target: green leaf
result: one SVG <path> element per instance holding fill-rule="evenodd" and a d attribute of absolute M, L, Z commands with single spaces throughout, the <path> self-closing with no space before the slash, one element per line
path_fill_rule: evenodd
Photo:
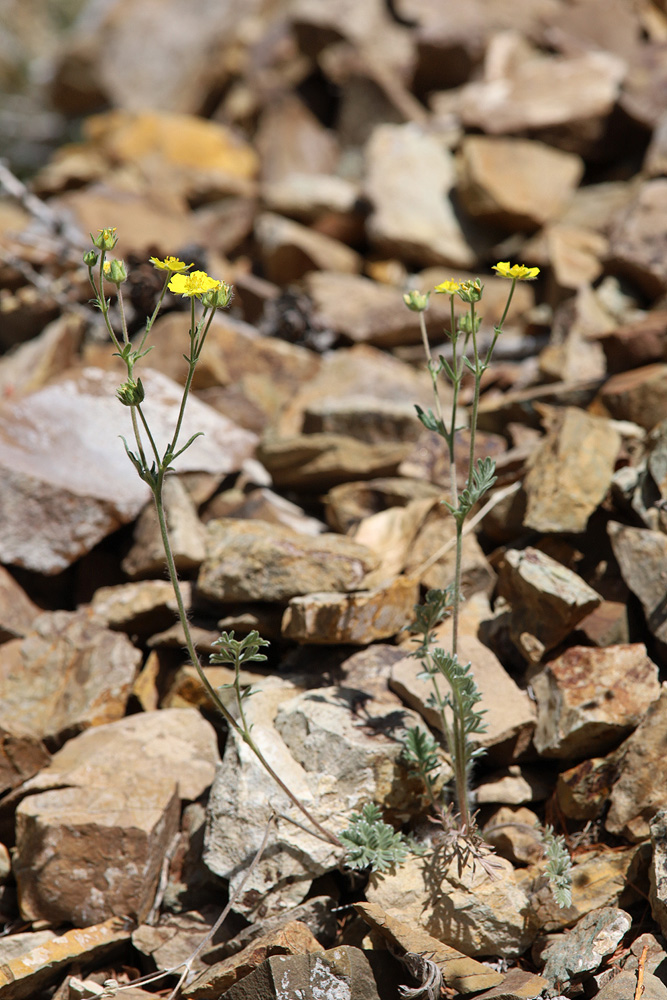
<path fill-rule="evenodd" d="M 380 873 L 388 871 L 403 863 L 410 849 L 409 843 L 402 833 L 395 831 L 393 827 L 383 821 L 381 811 L 375 803 L 366 803 L 360 813 L 355 813 L 351 816 L 348 828 L 339 834 L 339 838 L 346 851 L 345 863 L 352 868 L 358 869 L 371 868 Z"/>

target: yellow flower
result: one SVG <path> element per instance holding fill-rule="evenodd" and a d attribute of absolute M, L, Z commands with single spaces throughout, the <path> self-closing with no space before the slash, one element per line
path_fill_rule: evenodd
<path fill-rule="evenodd" d="M 530 268 L 523 265 L 516 265 L 510 266 L 510 262 L 500 262 L 491 268 L 496 271 L 499 276 L 515 280 L 534 280 L 540 274 L 540 269 L 536 267 Z"/>
<path fill-rule="evenodd" d="M 203 271 L 195 271 L 188 275 L 177 273 L 173 275 L 168 285 L 169 290 L 175 294 L 179 294 L 185 297 L 200 296 L 207 292 L 220 288 L 220 282 L 212 278 Z"/>
<path fill-rule="evenodd" d="M 169 271 L 171 273 L 176 273 L 188 270 L 188 269 L 194 265 L 192 263 L 188 265 L 179 259 L 172 256 L 167 256 L 163 261 L 155 257 L 150 257 L 150 261 L 156 269 Z"/>
<path fill-rule="evenodd" d="M 457 293 L 461 287 L 461 283 L 454 280 L 446 280 L 435 287 L 433 291 L 437 294 L 446 294 L 453 295 Z"/>

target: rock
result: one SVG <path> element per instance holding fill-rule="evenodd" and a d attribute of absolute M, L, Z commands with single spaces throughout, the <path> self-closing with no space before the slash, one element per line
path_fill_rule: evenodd
<path fill-rule="evenodd" d="M 427 956 L 439 966 L 445 985 L 454 989 L 459 993 L 464 994 L 494 987 L 503 982 L 502 974 L 492 970 L 486 965 L 470 958 L 444 943 L 423 929 L 388 915 L 376 904 L 361 902 L 354 904 L 354 908 L 372 928 L 380 933 L 392 946 L 400 948 L 409 953 Z"/>
<path fill-rule="evenodd" d="M 497 567 L 498 575 L 498 593 L 509 601 L 512 607 L 509 620 L 511 638 L 529 662 L 538 662 L 545 652 L 557 646 L 586 615 L 601 602 L 601 597 L 576 574 L 537 549 L 527 546 L 524 550 L 508 549 Z"/>
<path fill-rule="evenodd" d="M 433 501 L 441 497 L 443 491 L 435 485 L 418 479 L 392 478 L 387 477 L 368 481 L 343 483 L 330 489 L 325 499 L 327 521 L 333 530 L 346 533 L 363 519 L 385 510 L 408 505 L 414 501 L 429 499 Z"/>
<path fill-rule="evenodd" d="M 306 955 L 276 955 L 268 957 L 259 967 L 228 989 L 225 995 L 228 1000 L 249 1000 L 260 997 L 270 1000 L 319 996 L 349 998 L 353 1000 L 380 1000 L 372 969 L 364 952 L 357 948 L 344 945 L 325 952 Z"/>
<path fill-rule="evenodd" d="M 664 607 L 664 561 L 667 556 L 667 537 L 661 532 L 624 525 L 614 521 L 608 523 L 608 531 L 614 553 L 625 581 L 629 588 L 640 600 L 645 614 L 648 628 L 655 637 L 663 642 L 667 642 L 667 612 Z"/>
<path fill-rule="evenodd" d="M 122 922 L 112 918 L 102 923 L 82 929 L 74 929 L 58 936 L 52 936 L 47 942 L 41 941 L 31 950 L 6 962 L 0 970 L 0 994 L 4 1000 L 31 1000 L 43 989 L 55 981 L 73 964 L 93 964 L 107 960 L 129 940 L 130 931 Z"/>
<path fill-rule="evenodd" d="M 397 443 L 385 443 L 367 444 L 352 437 L 336 434 L 322 433 L 280 438 L 266 438 L 258 450 L 258 457 L 269 471 L 276 486 L 304 490 L 325 490 L 330 487 L 349 480 L 396 475 L 399 467 L 408 452 L 409 445 Z"/>
<path fill-rule="evenodd" d="M 29 730 L 24 728 L 18 720 L 13 719 L 0 726 L 0 794 L 20 786 L 49 763 L 50 756 L 41 740 Z"/>
<path fill-rule="evenodd" d="M 594 398 L 600 386 L 600 378 L 565 383 L 561 382 L 506 391 L 501 397 L 488 395 L 481 399 L 478 414 L 478 429 L 501 434 L 509 424 L 522 423 L 536 429 L 540 424 L 539 411 L 535 404 L 547 404 L 565 406 L 577 406 L 585 410 Z M 607 415 L 606 411 L 601 415 Z"/>
<path fill-rule="evenodd" d="M 207 907 L 205 911 L 184 911 L 161 914 L 158 925 L 141 924 L 132 931 L 132 943 L 135 949 L 149 960 L 158 969 L 175 968 L 187 961 L 206 935 L 210 932 L 219 914 L 213 907 Z M 193 974 L 201 973 L 205 967 L 199 954 L 191 965 Z"/>
<path fill-rule="evenodd" d="M 49 574 L 58 573 L 119 527 L 133 520 L 148 499 L 147 487 L 140 481 L 126 455 L 118 432 L 133 440 L 129 414 L 114 396 L 120 377 L 90 367 L 4 407 L 0 412 L 0 465 L 4 470 L 0 502 L 5 513 L 0 531 L 0 561 Z M 179 472 L 205 469 L 224 474 L 237 469 L 254 448 L 256 436 L 237 427 L 192 397 L 183 420 L 183 441 L 198 431 L 206 432 L 178 460 Z M 173 429 L 183 390 L 161 374 L 146 370 L 141 375 L 147 396 L 143 408 L 159 448 L 164 448 Z"/>
<path fill-rule="evenodd" d="M 667 356 L 667 310 L 652 310 L 640 319 L 599 334 L 598 338 L 604 350 L 608 373 L 613 374 L 621 373 L 629 369 L 648 365 L 652 363 L 664 361 Z"/>
<path fill-rule="evenodd" d="M 549 225 L 544 233 L 547 250 L 546 266 L 550 267 L 550 284 L 553 289 L 552 296 L 560 298 L 564 293 L 590 287 L 602 274 L 609 249 L 608 241 L 605 236 L 591 229 L 578 225 L 557 223 Z M 593 371 L 593 365 L 600 357 L 599 347 L 594 343 L 582 340 L 581 352 L 590 355 L 585 377 L 593 377 L 598 373 L 597 369 Z M 527 259 L 540 263 L 538 256 L 526 247 L 524 251 Z M 573 377 L 578 373 L 573 359 Z"/>
<path fill-rule="evenodd" d="M 494 58 L 504 40 L 500 39 L 487 50 L 486 80 L 466 84 L 461 90 L 460 113 L 465 127 L 478 129 L 490 135 L 514 135 L 527 132 L 563 149 L 588 157 L 598 151 L 605 134 L 608 118 L 615 104 L 625 69 L 623 61 L 607 52 L 588 52 L 572 57 L 552 57 L 536 56 L 511 62 L 495 73 L 492 68 Z M 434 110 L 438 110 L 437 101 L 433 101 Z"/>
<path fill-rule="evenodd" d="M 561 216 L 583 174 L 584 164 L 580 158 L 534 141 L 471 135 L 464 139 L 461 151 L 462 180 L 457 187 L 463 206 L 472 217 L 505 230 L 533 230 Z"/>
<path fill-rule="evenodd" d="M 22 395 L 39 389 L 74 365 L 83 336 L 84 328 L 81 316 L 70 312 L 61 316 L 45 327 L 42 332 L 0 359 L 0 393 L 4 398 L 14 394 Z"/>
<path fill-rule="evenodd" d="M 561 990 L 584 972 L 593 972 L 597 970 L 605 958 L 614 953 L 631 926 L 632 922 L 630 915 L 624 911 L 614 907 L 604 907 L 590 912 L 580 919 L 572 931 L 548 945 L 541 957 L 546 960 L 542 974 L 552 984 L 557 984 Z"/>
<path fill-rule="evenodd" d="M 22 588 L 5 568 L 0 565 L 0 642 L 20 636 L 25 636 L 31 629 L 35 620 L 43 611 L 31 600 Z"/>
<path fill-rule="evenodd" d="M 268 181 L 262 185 L 263 200 L 271 210 L 306 223 L 316 223 L 319 228 L 333 218 L 346 217 L 353 213 L 359 197 L 358 186 L 347 179 L 331 173 L 308 173 L 304 171 L 294 170 L 276 181 Z M 281 136 L 281 146 L 285 139 Z"/>
<path fill-rule="evenodd" d="M 540 829 L 539 819 L 536 814 L 526 807 L 513 808 L 505 806 L 495 811 L 483 827 L 484 840 L 494 848 L 496 853 L 513 864 L 523 864 L 540 863 L 544 856 L 544 845 Z"/>
<path fill-rule="evenodd" d="M 639 724 L 649 707 L 660 695 L 658 668 L 648 656 L 644 644 L 638 643 L 598 649 L 576 645 L 532 673 L 530 680 L 537 702 L 537 723 L 533 743 L 542 757 L 574 758 L 607 752 Z"/>
<path fill-rule="evenodd" d="M 478 1000 L 533 1000 L 542 994 L 545 988 L 546 981 L 543 977 L 519 968 L 515 967 L 505 973 L 503 980 L 499 985 L 479 995 Z"/>
<path fill-rule="evenodd" d="M 122 717 L 142 655 L 126 637 L 103 627 L 90 612 L 44 612 L 35 620 L 33 628 L 23 639 L 11 640 L 3 645 L 0 661 L 0 720 L 11 733 L 16 724 L 29 730 L 32 735 L 57 745 L 70 736 L 91 726 L 98 726 Z M 27 691 L 26 678 L 30 679 Z"/>
<path fill-rule="evenodd" d="M 601 814 L 607 803 L 611 789 L 617 774 L 617 769 L 613 754 L 606 758 L 595 758 L 584 761 L 558 775 L 556 790 L 558 804 L 565 816 L 574 819 L 588 820 L 597 818 Z"/>
<path fill-rule="evenodd" d="M 667 364 L 656 363 L 613 375 L 603 385 L 596 400 L 600 407 L 614 419 L 631 421 L 646 429 L 650 430 L 667 417 Z"/>
<path fill-rule="evenodd" d="M 255 223 L 255 236 L 267 279 L 281 285 L 296 281 L 309 271 L 324 270 L 353 274 L 361 270 L 362 261 L 360 255 L 343 243 L 315 230 L 274 213 L 265 212 L 259 215 Z"/>
<path fill-rule="evenodd" d="M 260 487 L 246 492 L 236 489 L 218 493 L 205 508 L 202 517 L 205 523 L 213 519 L 223 517 L 234 517 L 243 520 L 260 520 L 287 528 L 310 536 L 317 536 L 326 530 L 326 525 L 316 518 L 306 515 L 304 509 L 266 487 Z"/>
<path fill-rule="evenodd" d="M 649 880 L 650 884 L 649 897 L 653 917 L 659 925 L 664 936 L 667 926 L 667 812 L 662 808 L 655 816 L 650 824 L 650 829 L 652 852 L 652 857 L 649 868 Z"/>
<path fill-rule="evenodd" d="M 253 727 L 253 737 L 274 769 L 320 822 L 335 833 L 347 827 L 351 813 L 371 800 L 404 817 L 418 801 L 417 782 L 409 778 L 401 759 L 400 730 L 421 723 L 417 716 L 407 710 L 397 711 L 394 702 L 366 704 L 373 723 L 371 736 L 352 714 L 359 692 L 341 688 L 323 688 L 293 695 L 294 688 L 274 677 L 271 684 L 262 681 L 260 693 L 246 701 L 246 717 Z M 230 881 L 231 891 L 239 884 L 262 839 L 266 822 L 274 811 L 278 817 L 267 848 L 233 906 L 237 911 L 249 915 L 261 907 L 260 915 L 281 912 L 304 898 L 311 880 L 335 864 L 339 854 L 331 844 L 311 833 L 305 820 L 237 736 L 231 733 L 211 792 L 204 858 L 209 869 Z"/>
<path fill-rule="evenodd" d="M 637 984 L 637 976 L 635 972 L 627 972 L 623 971 L 608 981 L 596 995 L 597 1000 L 626 1000 L 627 996 L 632 996 Z M 649 972 L 645 972 L 643 979 L 644 990 L 643 994 L 644 1000 L 667 1000 L 667 988 L 659 977 Z"/>
<path fill-rule="evenodd" d="M 667 268 L 664 263 L 664 240 L 662 234 L 662 221 L 667 218 L 667 180 L 663 178 L 646 181 L 640 188 L 636 198 L 629 208 L 621 212 L 610 234 L 610 265 L 615 271 L 632 280 L 650 297 L 657 297 L 667 291 Z"/>
<path fill-rule="evenodd" d="M 91 606 L 96 618 L 108 628 L 133 634 L 150 635 L 173 624 L 178 609 L 172 585 L 168 580 L 144 580 L 138 582 L 99 588 L 93 595 Z M 180 583 L 186 610 L 191 608 L 190 585 L 187 580 Z"/>
<path fill-rule="evenodd" d="M 539 768 L 523 765 L 511 764 L 506 768 L 487 775 L 477 783 L 474 793 L 474 800 L 477 805 L 497 804 L 518 805 L 545 800 L 551 793 L 551 779 L 543 765 Z"/>
<path fill-rule="evenodd" d="M 605 825 L 609 832 L 623 837 L 634 843 L 648 838 L 650 834 L 650 821 L 660 808 L 667 807 L 667 765 L 664 754 L 664 733 L 667 722 L 667 691 L 663 691 L 660 698 L 652 703 L 639 726 L 618 749 L 616 759 L 618 777 L 612 789 L 610 798 L 611 804 Z"/>
<path fill-rule="evenodd" d="M 209 600 L 223 602 L 243 600 L 284 601 L 296 596 L 321 591 L 349 591 L 361 588 L 366 573 L 377 563 L 374 556 L 367 548 L 341 536 L 327 533 L 314 537 L 298 534 L 289 529 L 259 521 L 222 518 L 208 522 L 207 531 L 207 555 L 201 567 L 197 583 L 198 591 Z"/>
<path fill-rule="evenodd" d="M 281 928 L 257 938 L 240 951 L 205 970 L 183 990 L 183 996 L 190 1000 L 206 1000 L 206 998 L 217 998 L 235 983 L 241 981 L 270 957 L 280 955 L 304 956 L 314 954 L 324 954 L 325 950 L 305 924 L 300 923 L 297 919 L 285 923 Z"/>
<path fill-rule="evenodd" d="M 284 637 L 302 643 L 325 644 L 334 643 L 364 644 L 390 638 L 400 633 L 413 613 L 413 608 L 419 597 L 418 583 L 413 578 L 400 576 L 392 581 L 368 591 L 364 590 L 353 594 L 317 593 L 294 597 L 290 601 L 283 617 L 282 632 Z"/>
<path fill-rule="evenodd" d="M 481 865 L 470 862 L 461 866 L 456 858 L 447 859 L 443 852 L 436 852 L 419 859 L 411 855 L 398 871 L 370 884 L 367 890 L 367 901 L 382 908 L 389 916 L 425 930 L 440 941 L 468 955 L 498 955 L 508 957 L 522 953 L 534 938 L 536 931 L 528 916 L 527 899 L 515 881 L 513 868 L 505 859 L 493 858 L 495 879 L 490 878 Z"/>
<path fill-rule="evenodd" d="M 409 575 L 418 574 L 420 584 L 426 588 L 444 589 L 453 582 L 455 571 L 455 525 L 452 517 L 442 504 L 434 505 L 424 520 L 412 545 L 405 566 L 405 572 Z M 467 599 L 477 592 L 489 592 L 495 581 L 495 577 L 474 532 L 469 532 L 463 538 L 461 558 L 461 586 L 463 595 Z M 445 545 L 447 551 L 436 557 Z"/>
<path fill-rule="evenodd" d="M 435 503 L 431 499 L 409 501 L 405 507 L 392 507 L 362 519 L 350 532 L 350 537 L 376 554 L 380 563 L 366 578 L 366 587 L 380 586 L 403 571 L 416 537 L 426 517 Z"/>
<path fill-rule="evenodd" d="M 443 141 L 436 135 L 427 133 L 412 123 L 404 125 L 382 124 L 375 127 L 366 147 L 366 194 L 374 209 L 367 223 L 367 230 L 370 241 L 380 252 L 422 265 L 443 264 L 455 267 L 473 267 L 477 258 L 463 231 L 450 197 L 456 179 L 453 158 Z"/>
<path fill-rule="evenodd" d="M 134 774 L 131 781 L 106 788 L 70 787 L 30 795 L 19 804 L 16 816 L 17 855 L 15 867 L 22 917 L 28 920 L 48 920 L 56 925 L 67 922 L 80 926 L 91 926 L 111 916 L 130 916 L 140 921 L 145 919 L 152 905 L 165 854 L 178 829 L 179 803 L 174 779 Z"/>
<path fill-rule="evenodd" d="M 528 459 L 529 470 L 524 480 L 523 487 L 527 496 L 524 526 L 540 532 L 566 532 L 579 533 L 585 531 L 590 516 L 603 500 L 610 484 L 621 442 L 621 436 L 609 421 L 589 415 L 573 406 L 556 411 L 547 409 L 548 434 Z"/>
<path fill-rule="evenodd" d="M 308 434 L 319 433 L 346 435 L 371 444 L 380 442 L 415 441 L 421 436 L 421 426 L 417 420 L 414 405 L 407 402 L 385 400 L 361 396 L 346 396 L 336 399 L 324 397 L 309 404 L 304 411 L 303 431 Z"/>
<path fill-rule="evenodd" d="M 163 489 L 163 500 L 174 561 L 179 574 L 196 571 L 205 558 L 205 529 L 197 515 L 196 507 L 178 476 L 171 475 L 166 477 Z M 120 565 L 123 571 L 132 581 L 165 572 L 166 560 L 155 505 L 151 499 L 138 518 L 134 532 L 134 543 Z"/>
<path fill-rule="evenodd" d="M 263 192 L 269 187 L 302 175 L 310 179 L 324 178 L 334 173 L 339 156 L 339 151 L 335 136 L 331 130 L 325 128 L 317 117 L 295 93 L 281 95 L 277 100 L 269 101 L 262 111 L 255 139 L 255 146 L 260 155 L 262 187 Z"/>

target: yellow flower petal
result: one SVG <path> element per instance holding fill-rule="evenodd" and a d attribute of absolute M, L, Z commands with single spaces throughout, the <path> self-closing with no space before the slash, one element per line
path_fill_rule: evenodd
<path fill-rule="evenodd" d="M 531 268 L 524 265 L 515 265 L 511 266 L 509 262 L 500 262 L 491 268 L 496 271 L 499 276 L 515 280 L 534 280 L 540 274 L 540 269 L 536 267 Z"/>
<path fill-rule="evenodd" d="M 188 269 L 194 265 L 192 263 L 188 265 L 179 259 L 172 256 L 168 256 L 163 260 L 151 256 L 150 261 L 156 269 L 169 271 L 171 273 L 176 273 L 188 270 Z"/>
<path fill-rule="evenodd" d="M 461 283 L 454 280 L 446 280 L 435 287 L 434 292 L 438 294 L 446 294 L 453 295 L 460 289 Z"/>
<path fill-rule="evenodd" d="M 212 278 L 203 271 L 195 271 L 188 274 L 175 273 L 169 282 L 168 287 L 174 294 L 179 294 L 186 297 L 200 296 L 205 293 L 220 288 L 220 282 Z"/>

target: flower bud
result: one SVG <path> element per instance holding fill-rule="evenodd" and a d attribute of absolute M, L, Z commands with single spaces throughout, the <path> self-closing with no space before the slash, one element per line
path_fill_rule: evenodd
<path fill-rule="evenodd" d="M 99 235 L 95 238 L 91 237 L 94 246 L 101 250 L 108 251 L 112 250 L 115 246 L 118 240 L 116 233 L 116 227 L 112 228 L 107 228 L 99 230 Z"/>
<path fill-rule="evenodd" d="M 123 260 L 104 261 L 104 275 L 105 279 L 118 286 L 127 280 L 127 273 Z"/>
<path fill-rule="evenodd" d="M 428 308 L 430 292 L 422 293 L 417 290 L 412 290 L 402 296 L 406 305 L 411 311 L 420 312 L 424 312 Z"/>
<path fill-rule="evenodd" d="M 200 300 L 205 307 L 214 309 L 223 308 L 227 308 L 231 301 L 233 293 L 232 288 L 223 281 L 217 282 L 218 287 L 205 292 L 200 296 Z"/>
<path fill-rule="evenodd" d="M 122 404 L 128 406 L 132 406 L 140 404 L 145 399 L 145 394 L 141 379 L 135 380 L 129 379 L 117 389 L 116 394 Z"/>
<path fill-rule="evenodd" d="M 94 250 L 88 250 L 83 256 L 83 262 L 87 267 L 91 268 L 95 267 L 99 259 L 99 254 Z"/>
<path fill-rule="evenodd" d="M 483 286 L 479 278 L 473 279 L 461 282 L 457 293 L 462 301 L 470 303 L 478 302 L 482 298 Z"/>

